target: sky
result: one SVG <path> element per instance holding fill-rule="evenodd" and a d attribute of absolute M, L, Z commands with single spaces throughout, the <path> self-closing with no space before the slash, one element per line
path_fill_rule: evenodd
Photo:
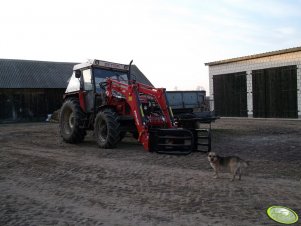
<path fill-rule="evenodd" d="M 129 0 L 125 1 L 117 0 L 10 0 L 0 2 L 0 59 L 17 59 L 64 62 L 84 62 L 88 59 L 97 59 L 127 64 L 132 60 L 156 87 L 164 87 L 168 90 L 190 90 L 205 89 L 209 94 L 209 82 L 208 67 L 203 64 L 208 62 L 301 46 L 301 0 Z"/>

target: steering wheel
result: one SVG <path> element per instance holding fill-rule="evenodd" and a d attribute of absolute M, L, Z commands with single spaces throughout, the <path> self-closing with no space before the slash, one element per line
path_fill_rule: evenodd
<path fill-rule="evenodd" d="M 107 84 L 107 83 L 105 80 L 104 82 L 100 82 L 99 84 L 100 88 L 104 90 L 105 92 Z"/>

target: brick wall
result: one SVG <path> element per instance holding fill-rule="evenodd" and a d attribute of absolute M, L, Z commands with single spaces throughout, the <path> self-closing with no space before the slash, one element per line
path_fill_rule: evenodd
<path fill-rule="evenodd" d="M 229 63 L 209 66 L 209 90 L 211 102 L 210 107 L 211 110 L 214 110 L 214 101 L 213 78 L 214 75 L 225 74 L 238 72 L 247 71 L 247 96 L 248 104 L 247 102 L 248 109 L 248 113 L 249 117 L 253 117 L 253 109 L 252 86 L 252 70 L 265 69 L 265 68 L 280 67 L 292 65 L 297 65 L 297 87 L 298 91 L 297 95 L 298 101 L 298 117 L 301 118 L 301 51 L 297 51 L 299 52 L 288 53 L 277 55 L 258 58 Z"/>

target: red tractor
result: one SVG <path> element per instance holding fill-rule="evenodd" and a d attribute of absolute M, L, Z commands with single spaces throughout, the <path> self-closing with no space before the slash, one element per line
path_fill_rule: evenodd
<path fill-rule="evenodd" d="M 75 65 L 74 70 L 64 96 L 64 102 L 61 109 L 60 120 L 60 133 L 64 141 L 71 143 L 77 143 L 83 141 L 86 134 L 86 130 L 93 130 L 97 142 L 100 148 L 113 148 L 120 142 L 127 132 L 132 133 L 147 151 L 155 151 L 161 153 L 174 153 L 188 154 L 193 150 L 194 142 L 193 134 L 190 130 L 182 128 L 178 128 L 175 122 L 171 108 L 169 106 L 164 88 L 156 88 L 138 82 L 131 77 L 131 62 L 129 65 L 119 64 L 97 60 L 91 60 L 86 63 Z"/>

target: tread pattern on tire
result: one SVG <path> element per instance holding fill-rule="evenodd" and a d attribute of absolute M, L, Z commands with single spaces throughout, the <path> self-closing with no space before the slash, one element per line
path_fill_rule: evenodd
<path fill-rule="evenodd" d="M 95 119 L 94 128 L 94 134 L 99 147 L 102 148 L 108 149 L 116 147 L 117 144 L 120 140 L 120 123 L 118 122 L 118 118 L 117 113 L 110 109 L 105 109 L 102 111 L 98 112 L 98 113 Z M 107 127 L 107 136 L 104 142 L 99 139 L 99 133 L 98 128 L 99 130 L 98 124 L 101 120 L 105 120 Z"/>
<path fill-rule="evenodd" d="M 60 125 L 60 133 L 63 139 L 68 143 L 79 143 L 83 141 L 87 132 L 84 129 L 80 128 L 80 121 L 85 117 L 85 113 L 81 110 L 79 102 L 79 100 L 75 98 L 68 98 L 63 104 L 61 110 L 59 127 Z M 73 111 L 75 119 L 74 122 L 74 126 L 70 133 L 66 133 L 65 128 L 66 124 L 65 126 L 64 117 L 64 111 L 70 109 Z"/>

